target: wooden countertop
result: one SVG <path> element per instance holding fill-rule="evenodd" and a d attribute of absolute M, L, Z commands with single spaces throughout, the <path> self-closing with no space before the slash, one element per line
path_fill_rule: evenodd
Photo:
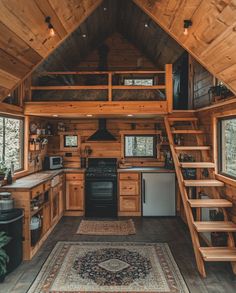
<path fill-rule="evenodd" d="M 86 170 L 87 169 L 71 168 L 64 168 L 64 169 L 44 171 L 32 174 L 21 178 L 16 180 L 13 184 L 0 187 L 0 191 L 13 191 L 17 189 L 18 190 L 27 191 L 49 180 L 50 180 L 57 175 L 64 173 L 79 173 L 83 172 L 83 174 Z M 144 172 L 165 173 L 174 173 L 175 171 L 176 170 L 167 169 L 159 167 L 133 167 L 131 168 L 120 168 L 119 167 L 118 172 L 139 172 L 146 173 Z"/>
<path fill-rule="evenodd" d="M 145 173 L 145 172 L 149 173 L 153 172 L 154 173 L 175 173 L 175 170 L 171 169 L 167 169 L 162 167 L 131 167 L 129 168 L 120 168 L 119 167 L 118 172 L 140 172 Z"/>
<path fill-rule="evenodd" d="M 0 191 L 7 191 L 5 190 L 11 191 L 17 189 L 24 191 L 22 190 L 28 190 L 33 188 L 49 180 L 50 180 L 57 175 L 64 173 L 78 173 L 85 172 L 85 169 L 80 169 L 67 168 L 63 169 L 53 170 L 44 171 L 32 174 L 21 178 L 16 180 L 13 184 L 0 187 Z"/>

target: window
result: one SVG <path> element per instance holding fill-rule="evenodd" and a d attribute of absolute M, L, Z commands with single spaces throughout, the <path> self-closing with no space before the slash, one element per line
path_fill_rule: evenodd
<path fill-rule="evenodd" d="M 139 79 L 135 78 L 135 79 L 126 78 L 125 80 L 124 78 L 124 85 L 133 86 L 153 86 L 153 78 Z"/>
<path fill-rule="evenodd" d="M 124 137 L 125 151 L 125 157 L 144 157 L 155 158 L 157 154 L 156 145 L 156 136 L 152 135 L 125 135 Z"/>
<path fill-rule="evenodd" d="M 78 147 L 78 139 L 77 135 L 65 135 L 64 138 L 64 146 L 67 147 Z"/>
<path fill-rule="evenodd" d="M 219 146 L 219 171 L 224 175 L 231 177 L 236 178 L 236 124 L 236 117 L 231 117 L 229 118 L 224 118 L 219 120 L 218 128 Z"/>
<path fill-rule="evenodd" d="M 0 116 L 0 161 L 3 161 L 8 168 L 10 168 L 12 162 L 14 165 L 15 172 L 20 170 L 23 169 L 23 128 L 24 126 L 23 119 L 4 117 L 5 116 Z"/>

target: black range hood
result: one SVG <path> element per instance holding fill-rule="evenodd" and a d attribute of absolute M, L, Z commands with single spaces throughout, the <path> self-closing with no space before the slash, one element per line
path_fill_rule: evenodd
<path fill-rule="evenodd" d="M 87 139 L 87 141 L 116 141 L 116 138 L 107 130 L 106 125 L 106 119 L 99 119 L 99 126 L 98 130 Z"/>

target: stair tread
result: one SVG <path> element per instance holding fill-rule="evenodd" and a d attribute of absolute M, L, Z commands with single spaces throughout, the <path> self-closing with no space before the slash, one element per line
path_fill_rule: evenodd
<path fill-rule="evenodd" d="M 175 146 L 175 149 L 178 150 L 209 150 L 212 148 L 209 146 Z"/>
<path fill-rule="evenodd" d="M 236 224 L 232 222 L 228 221 L 194 221 L 193 224 L 198 232 L 232 232 L 236 231 Z"/>
<path fill-rule="evenodd" d="M 186 186 L 190 186 L 188 187 L 193 186 L 224 186 L 224 183 L 218 180 L 212 179 L 204 179 L 202 180 L 184 180 L 184 185 Z"/>
<path fill-rule="evenodd" d="M 180 166 L 183 168 L 215 168 L 215 164 L 212 162 L 180 162 Z"/>
<path fill-rule="evenodd" d="M 198 118 L 196 117 L 169 117 L 168 120 L 171 121 L 198 121 Z"/>
<path fill-rule="evenodd" d="M 174 134 L 204 134 L 204 131 L 203 130 L 187 129 L 188 130 L 184 129 L 180 129 L 176 130 L 172 130 L 171 132 Z"/>
<path fill-rule="evenodd" d="M 191 207 L 224 207 L 232 207 L 232 202 L 229 201 L 225 199 L 189 199 L 188 201 Z"/>
<path fill-rule="evenodd" d="M 224 247 L 200 247 L 199 249 L 201 254 L 202 254 L 204 260 L 207 261 L 236 261 L 236 248 Z"/>

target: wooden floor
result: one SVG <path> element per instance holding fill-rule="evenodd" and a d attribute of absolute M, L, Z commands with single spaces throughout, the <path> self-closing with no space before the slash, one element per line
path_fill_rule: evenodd
<path fill-rule="evenodd" d="M 215 293 L 231 293 L 236 292 L 236 278 L 232 273 L 230 265 L 226 263 L 215 263 L 207 264 L 207 279 L 202 279 L 199 275 L 195 263 L 194 257 L 188 231 L 186 227 L 179 218 L 140 218 L 134 219 L 137 232 L 136 235 L 126 236 L 83 236 L 75 234 L 81 218 L 73 217 L 63 217 L 39 252 L 30 262 L 26 262 L 21 265 L 12 273 L 8 276 L 3 284 L 0 284 L 0 292 L 9 293 L 26 293 L 29 287 L 39 272 L 41 267 L 53 248 L 57 241 L 120 241 L 143 242 L 167 242 L 191 293 L 204 293 L 208 292 Z"/>

